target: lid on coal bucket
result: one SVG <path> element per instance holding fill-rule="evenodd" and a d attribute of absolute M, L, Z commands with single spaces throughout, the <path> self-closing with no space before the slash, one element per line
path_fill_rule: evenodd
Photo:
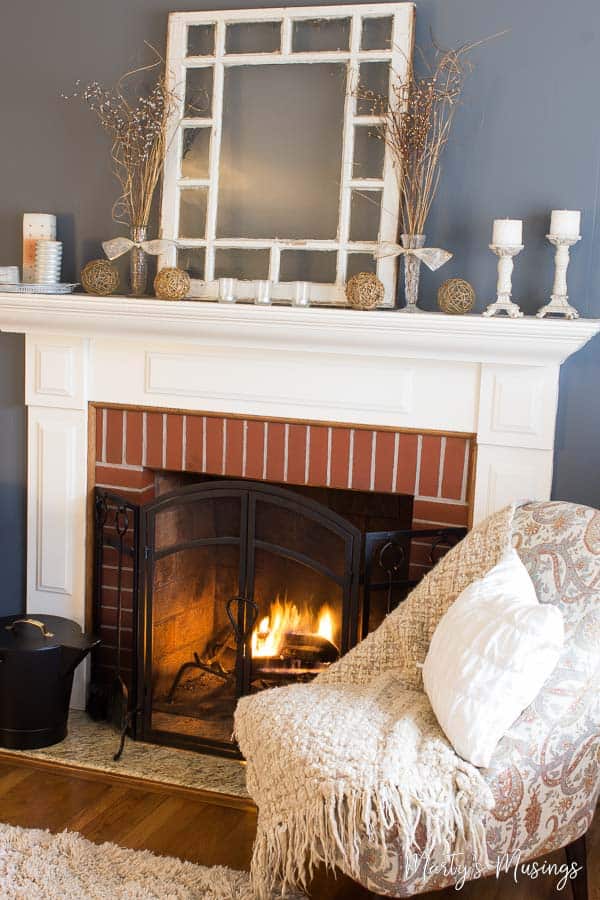
<path fill-rule="evenodd" d="M 98 639 L 83 633 L 81 627 L 74 621 L 57 616 L 33 613 L 26 615 L 16 615 L 0 618 L 0 651 L 11 651 L 23 653 L 44 651 L 61 648 L 84 653 L 99 643 Z"/>

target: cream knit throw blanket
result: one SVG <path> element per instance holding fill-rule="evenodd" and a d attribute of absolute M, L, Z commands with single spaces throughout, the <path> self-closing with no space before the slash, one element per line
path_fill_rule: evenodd
<path fill-rule="evenodd" d="M 258 807 L 258 828 L 252 863 L 252 876 L 256 895 L 265 898 L 280 880 L 284 889 L 295 886 L 306 888 L 316 865 L 337 866 L 360 882 L 360 861 L 368 843 L 368 855 L 381 854 L 383 860 L 392 828 L 394 845 L 403 847 L 406 857 L 417 850 L 449 858 L 451 852 L 462 852 L 486 863 L 483 814 L 494 805 L 491 792 L 478 770 L 458 757 L 442 734 L 423 689 L 420 669 L 437 623 L 461 590 L 497 564 L 511 540 L 513 507 L 498 512 L 476 528 L 437 565 L 377 630 L 312 683 L 271 689 L 240 700 L 235 714 L 235 733 L 247 762 L 247 787 Z"/>

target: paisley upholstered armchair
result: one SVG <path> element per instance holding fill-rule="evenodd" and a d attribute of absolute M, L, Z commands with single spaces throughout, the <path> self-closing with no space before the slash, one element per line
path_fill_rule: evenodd
<path fill-rule="evenodd" d="M 513 528 L 513 542 L 532 579 L 540 602 L 557 604 L 563 612 L 567 637 L 561 661 L 535 701 L 523 714 L 500 743 L 488 769 L 483 772 L 497 802 L 485 821 L 490 868 L 479 874 L 494 875 L 497 865 L 502 871 L 530 860 L 543 859 L 557 849 L 566 848 L 569 864 L 585 865 L 585 834 L 592 821 L 600 789 L 600 511 L 565 502 L 529 503 L 516 511 Z M 362 856 L 361 883 L 379 894 L 402 897 L 439 889 L 465 877 L 465 872 L 415 865 L 415 872 L 406 872 L 401 851 L 391 843 L 387 859 L 373 859 L 366 844 Z M 587 898 L 585 869 L 572 883 L 575 898 Z M 467 880 L 476 873 L 466 871 Z"/>

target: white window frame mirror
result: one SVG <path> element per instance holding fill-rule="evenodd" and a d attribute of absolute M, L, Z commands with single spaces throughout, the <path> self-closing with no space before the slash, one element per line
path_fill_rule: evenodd
<path fill-rule="evenodd" d="M 381 121 L 378 116 L 359 114 L 356 95 L 361 62 L 388 62 L 390 93 L 394 78 L 405 75 L 413 48 L 415 8 L 413 2 L 176 13 L 169 15 L 167 63 L 169 85 L 177 97 L 177 105 L 173 112 L 164 172 L 160 235 L 172 243 L 159 259 L 160 267 L 177 265 L 178 251 L 195 248 L 204 253 L 204 280 L 192 279 L 190 297 L 203 300 L 218 300 L 219 283 L 215 276 L 215 252 L 220 249 L 266 250 L 269 254 L 268 278 L 272 282 L 271 297 L 274 302 L 291 303 L 298 292 L 298 282 L 280 281 L 281 253 L 287 250 L 334 251 L 336 255 L 335 283 L 310 283 L 310 303 L 317 305 L 346 305 L 345 287 L 349 259 L 354 252 L 372 256 L 378 241 L 396 241 L 398 236 L 399 202 L 397 181 L 390 152 L 385 147 L 382 178 L 359 178 L 354 171 L 354 140 L 357 127 L 377 126 Z M 344 63 L 346 70 L 337 236 L 333 239 L 280 239 L 276 236 L 258 239 L 217 237 L 219 207 L 219 175 L 225 69 L 232 66 L 333 63 Z M 293 38 L 296 22 L 350 20 L 348 49 L 316 51 L 294 51 Z M 267 22 L 280 23 L 279 47 L 273 52 L 226 53 L 226 28 L 231 25 Z M 381 196 L 379 231 L 376 241 L 351 241 L 351 211 L 353 192 Z M 185 128 L 210 128 L 207 178 L 182 177 L 183 138 Z M 180 194 L 185 189 L 206 190 L 206 228 L 204 237 L 179 237 Z M 212 92 L 210 113 L 205 117 L 186 117 L 185 90 L 187 71 L 193 68 L 212 68 Z M 389 19 L 391 23 L 389 46 L 382 49 L 362 49 L 363 22 L 373 19 Z M 385 288 L 384 306 L 392 307 L 395 301 L 397 261 L 389 256 L 377 260 L 376 271 Z M 213 43 L 206 56 L 188 55 L 188 29 L 193 26 L 213 26 Z M 237 281 L 238 298 L 255 300 L 256 282 L 242 279 Z"/>

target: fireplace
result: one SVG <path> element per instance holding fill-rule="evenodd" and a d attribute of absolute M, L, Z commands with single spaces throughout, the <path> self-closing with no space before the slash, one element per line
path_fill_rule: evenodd
<path fill-rule="evenodd" d="M 409 569 L 412 540 L 427 548 L 429 564 L 465 533 L 465 528 L 412 529 L 414 498 L 410 495 L 283 485 L 255 481 L 155 472 L 155 498 L 141 505 L 98 487 L 96 491 L 96 624 L 104 641 L 94 659 L 92 679 L 96 697 L 117 673 L 128 673 L 131 733 L 144 740 L 237 756 L 232 738 L 233 714 L 239 697 L 267 688 L 309 680 L 336 661 L 382 620 L 416 582 Z"/>
<path fill-rule="evenodd" d="M 93 490 L 100 485 L 139 506 L 155 497 L 154 471 L 162 469 L 266 480 L 270 482 L 414 494 L 413 529 L 437 523 L 467 526 L 519 497 L 544 500 L 551 496 L 555 426 L 560 365 L 600 331 L 599 322 L 525 319 L 518 321 L 426 313 L 413 317 L 385 311 L 365 314 L 336 309 L 307 309 L 160 301 L 153 298 L 20 296 L 0 294 L 0 328 L 26 336 L 25 398 L 28 409 L 28 456 L 27 611 L 63 615 L 91 628 L 93 615 Z M 126 602 L 122 668 L 129 679 L 135 650 L 131 616 L 133 568 L 128 557 L 122 587 Z M 103 655 L 107 675 L 114 664 L 115 584 L 107 585 Z M 74 683 L 73 706 L 84 709 L 88 689 L 88 667 L 81 665 Z M 409 571 L 416 578 L 427 562 L 428 549 L 413 541 Z"/>

